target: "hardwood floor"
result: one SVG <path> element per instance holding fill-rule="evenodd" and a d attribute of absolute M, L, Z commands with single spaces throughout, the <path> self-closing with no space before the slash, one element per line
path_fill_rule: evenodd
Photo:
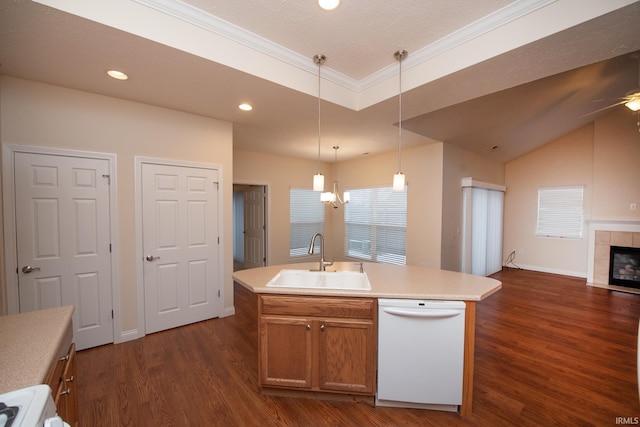
<path fill-rule="evenodd" d="M 77 353 L 80 418 L 82 426 L 456 426 L 590 426 L 612 426 L 640 416 L 636 368 L 637 331 L 640 314 L 640 296 L 585 286 L 585 280 L 535 272 L 507 269 L 493 276 L 503 282 L 503 289 L 477 305 L 474 396 L 472 417 L 446 412 L 374 407 L 357 403 L 265 396 L 257 391 L 257 325 L 255 296 L 237 285 L 235 293 L 236 316 L 203 322 L 149 335 L 139 340 L 81 351 Z"/>

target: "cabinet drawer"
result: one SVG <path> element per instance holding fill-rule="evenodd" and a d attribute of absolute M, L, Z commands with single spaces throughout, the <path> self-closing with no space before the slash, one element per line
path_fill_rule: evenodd
<path fill-rule="evenodd" d="M 261 314 L 289 315 L 296 316 L 308 316 L 342 318 L 374 319 L 376 310 L 376 300 L 371 298 L 320 297 L 315 296 L 311 297 L 301 296 L 277 295 L 260 295 L 260 301 Z"/>

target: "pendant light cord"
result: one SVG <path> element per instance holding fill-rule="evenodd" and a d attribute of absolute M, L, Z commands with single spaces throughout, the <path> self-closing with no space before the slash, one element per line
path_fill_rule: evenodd
<path fill-rule="evenodd" d="M 402 169 L 401 168 L 401 160 L 402 138 L 402 66 L 403 52 L 401 51 L 399 55 L 399 115 L 399 132 L 398 155 L 398 173 L 401 173 Z"/>
<path fill-rule="evenodd" d="M 318 66 L 318 174 L 320 174 L 321 162 L 320 156 L 321 154 L 321 65 L 325 62 L 326 58 L 325 55 L 315 55 L 313 59 Z"/>
<path fill-rule="evenodd" d="M 321 60 L 319 57 L 318 64 L 318 175 L 320 172 L 320 167 L 321 163 L 320 159 L 321 151 L 320 153 L 321 147 Z"/>
<path fill-rule="evenodd" d="M 399 61 L 399 121 L 398 126 L 399 130 L 398 153 L 398 173 L 401 173 L 401 161 L 402 139 L 402 61 L 408 54 L 406 50 L 400 50 L 394 53 L 395 58 Z"/>

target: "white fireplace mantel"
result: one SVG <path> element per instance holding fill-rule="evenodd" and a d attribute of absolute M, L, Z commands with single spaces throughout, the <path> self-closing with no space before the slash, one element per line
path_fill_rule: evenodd
<path fill-rule="evenodd" d="M 616 225 L 625 226 L 640 226 L 640 219 L 589 219 L 585 221 L 590 225 L 591 230 L 591 223 L 597 226 L 602 224 L 616 226 Z M 624 231 L 630 231 L 625 229 Z"/>
<path fill-rule="evenodd" d="M 596 231 L 602 230 L 611 231 L 640 232 L 640 219 L 590 219 L 585 221 L 587 222 L 589 231 L 588 250 L 587 283 L 589 284 L 593 283 L 594 279 L 595 249 L 595 237 Z"/>

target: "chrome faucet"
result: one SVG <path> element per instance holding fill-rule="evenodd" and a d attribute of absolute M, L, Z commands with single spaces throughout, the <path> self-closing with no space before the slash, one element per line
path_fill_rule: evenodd
<path fill-rule="evenodd" d="M 316 232 L 312 237 L 308 251 L 309 255 L 313 254 L 314 250 L 314 246 L 316 237 L 320 237 L 320 251 L 321 255 L 319 263 L 319 271 L 325 271 L 325 266 L 330 266 L 334 263 L 332 262 L 325 261 L 324 254 L 324 239 L 321 233 Z"/>

